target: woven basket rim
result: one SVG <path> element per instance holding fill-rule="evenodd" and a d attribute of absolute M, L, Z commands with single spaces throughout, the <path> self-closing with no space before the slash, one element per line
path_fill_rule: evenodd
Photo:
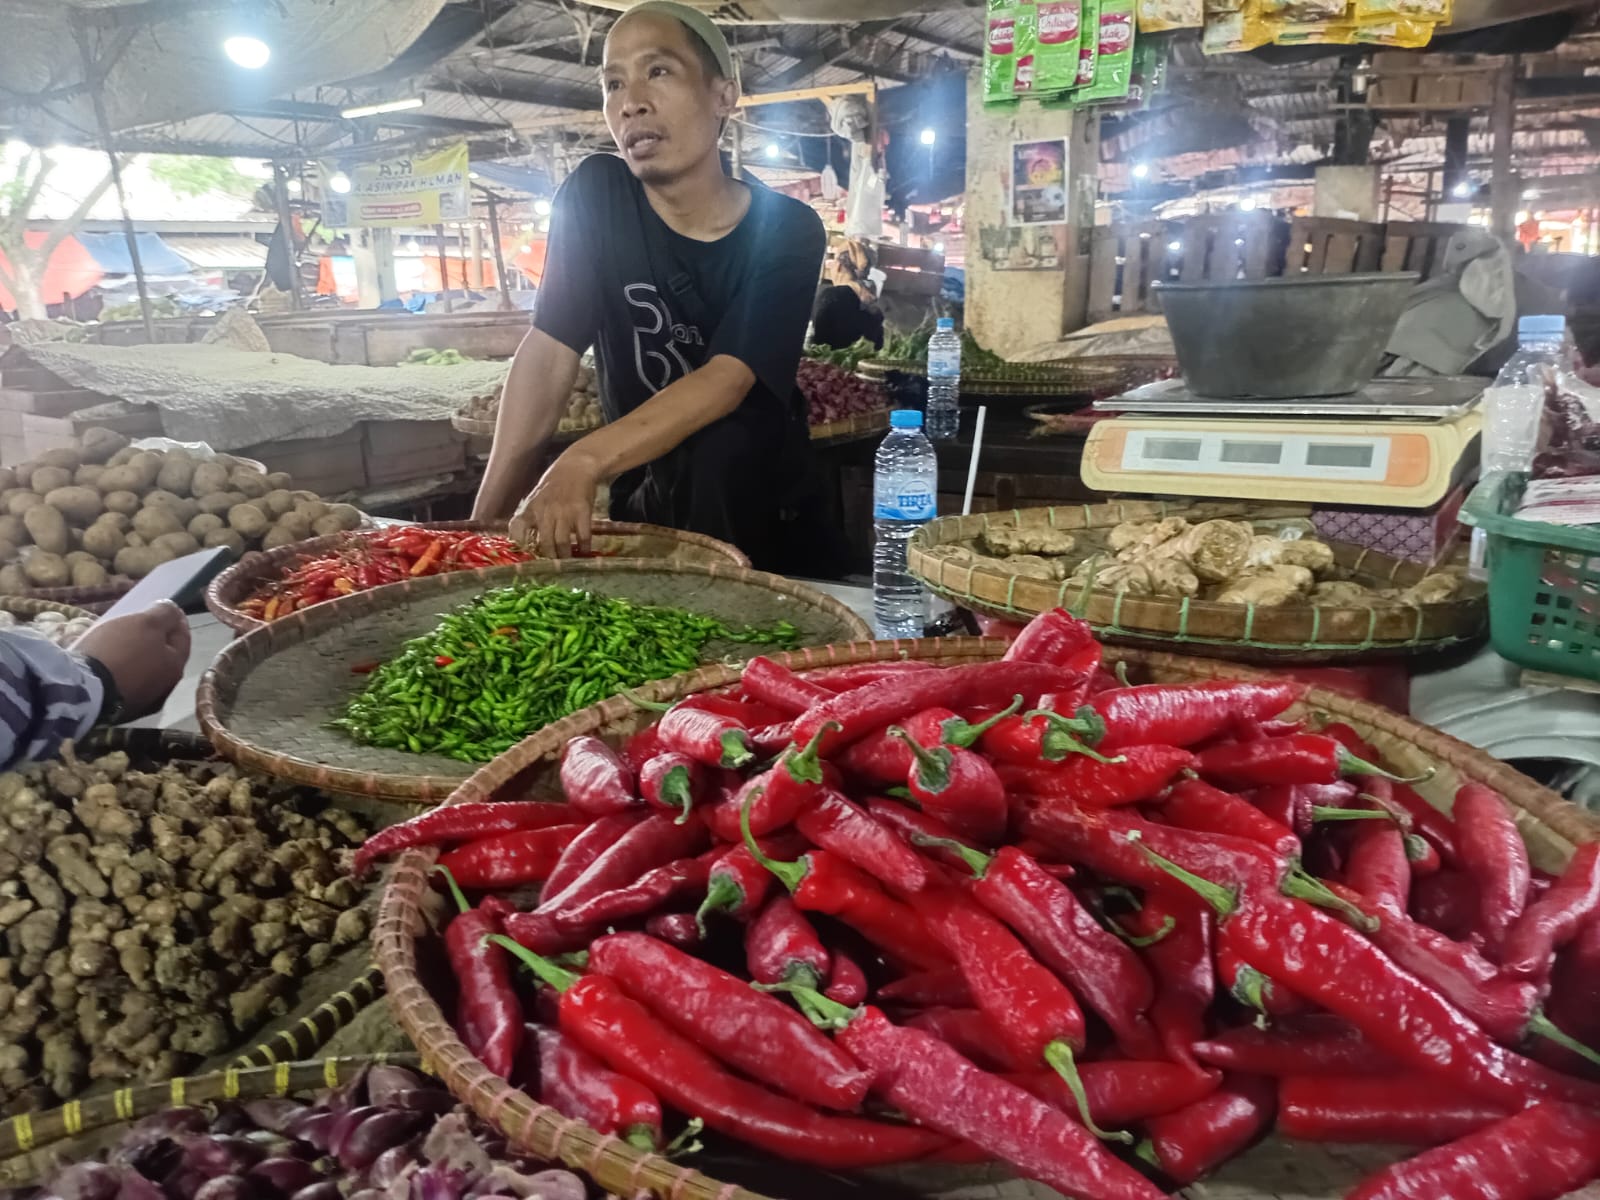
<path fill-rule="evenodd" d="M 202 676 L 197 691 L 197 716 L 201 730 L 223 757 L 261 773 L 328 791 L 409 803 L 436 803 L 461 784 L 461 776 L 393 775 L 337 767 L 270 750 L 237 736 L 227 724 L 233 697 L 244 677 L 265 659 L 316 634 L 404 604 L 417 594 L 460 592 L 463 601 L 476 583 L 486 589 L 522 580 L 555 583 L 603 573 L 667 574 L 744 583 L 797 599 L 826 614 L 858 637 L 870 634 L 867 625 L 843 603 L 805 583 L 727 563 L 679 563 L 650 559 L 541 560 L 478 571 L 429 576 L 356 593 L 301 610 L 245 633 L 225 647 Z"/>
<path fill-rule="evenodd" d="M 87 587 L 33 588 L 10 594 L 19 598 L 38 600 L 79 607 L 91 612 L 99 612 L 127 594 L 134 586 L 133 580 L 118 576 L 106 584 Z"/>
<path fill-rule="evenodd" d="M 0 610 L 20 616 L 31 616 L 46 612 L 60 613 L 70 618 L 88 617 L 92 619 L 99 615 L 89 610 L 75 605 L 58 601 L 39 599 L 24 595 L 0 594 Z"/>
<path fill-rule="evenodd" d="M 886 406 L 863 413 L 859 413 L 834 421 L 809 426 L 809 438 L 814 443 L 827 443 L 837 441 L 852 440 L 888 429 L 890 408 Z"/>
<path fill-rule="evenodd" d="M 383 529 L 361 529 L 305 540 L 265 551 L 248 554 L 218 574 L 205 589 L 204 598 L 207 609 L 223 624 L 241 634 L 268 624 L 239 610 L 236 604 L 260 583 L 283 574 L 283 567 L 305 556 L 315 556 L 354 541 L 381 535 Z M 694 547 L 747 569 L 751 566 L 749 558 L 732 545 L 703 534 L 647 523 L 594 521 L 591 534 L 604 537 L 660 537 Z M 464 520 L 422 523 L 418 527 L 429 530 L 505 533 L 509 523 Z M 463 571 L 451 573 L 460 576 L 475 572 Z M 664 560 L 647 558 L 641 560 L 653 562 Z M 495 568 L 477 568 L 476 573 Z"/>
<path fill-rule="evenodd" d="M 488 1071 L 462 1044 L 418 974 L 414 943 L 425 927 L 420 907 L 436 852 L 426 848 L 401 854 L 387 877 L 373 932 L 374 957 L 383 971 L 397 1020 L 457 1096 L 519 1143 L 589 1171 L 603 1187 L 648 1187 L 660 1194 L 707 1200 L 756 1200 L 750 1193 L 714 1181 L 568 1121 Z M 1600 839 L 1600 824 L 1548 790 L 1477 749 L 1374 704 L 1318 688 L 1310 688 L 1301 704 L 1403 739 L 1423 753 L 1502 792 L 1523 817 L 1553 830 L 1569 849 L 1579 841 Z M 573 736 L 599 731 L 645 709 L 620 695 L 558 721 L 480 769 L 444 802 L 450 804 L 481 800 Z M 999 639 L 956 638 L 933 641 L 855 643 L 770 656 L 800 671 L 848 663 L 897 660 L 978 661 L 1000 657 L 1008 643 Z M 1266 679 L 1274 676 L 1238 664 L 1109 646 L 1106 657 L 1197 679 Z M 718 664 L 647 685 L 636 693 L 645 701 L 662 702 L 736 681 L 739 671 Z"/>
<path fill-rule="evenodd" d="M 1440 603 L 1386 608 L 1306 604 L 1271 609 L 1169 597 L 1131 596 L 1096 589 L 1090 592 L 1082 614 L 1106 641 L 1139 644 L 1157 643 L 1270 663 L 1294 655 L 1351 656 L 1439 649 L 1480 637 L 1486 629 L 1487 597 L 1482 593 Z M 1189 514 L 1209 519 L 1309 515 L 1308 505 L 1262 505 L 1245 502 L 1133 500 L 1033 508 L 937 518 L 912 535 L 908 549 L 908 569 L 931 589 L 951 601 L 1001 619 L 1026 620 L 1052 607 L 1075 607 L 1082 594 L 1081 586 L 1018 575 L 981 564 L 955 564 L 936 554 L 936 548 L 973 537 L 988 528 L 1039 524 L 1068 531 L 1105 528 L 1127 520 Z M 1370 577 L 1390 580 L 1427 573 L 1425 566 L 1348 543 L 1328 540 L 1342 566 Z M 1297 640 L 1272 635 L 1277 629 L 1304 630 L 1311 636 Z M 1210 630 L 1205 635 L 1189 632 L 1191 624 Z"/>

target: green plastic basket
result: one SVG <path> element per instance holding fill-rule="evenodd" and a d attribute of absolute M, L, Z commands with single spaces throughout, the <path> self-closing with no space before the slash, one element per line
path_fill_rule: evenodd
<path fill-rule="evenodd" d="M 1462 520 L 1485 531 L 1487 538 L 1488 592 L 1492 646 L 1503 658 L 1528 668 L 1576 678 L 1600 680 L 1600 531 L 1521 519 L 1513 516 L 1527 482 L 1525 474 L 1490 475 L 1477 485 L 1460 512 Z"/>

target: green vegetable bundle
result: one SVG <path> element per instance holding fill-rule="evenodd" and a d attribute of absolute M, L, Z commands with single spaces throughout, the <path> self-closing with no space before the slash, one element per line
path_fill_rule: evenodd
<path fill-rule="evenodd" d="M 838 349 L 817 343 L 807 345 L 804 352 L 806 358 L 826 363 L 854 373 L 863 360 L 879 356 L 879 350 L 869 341 L 863 338 L 847 347 Z"/>
<path fill-rule="evenodd" d="M 798 630 L 785 621 L 769 628 L 732 628 L 715 619 L 674 608 L 642 605 L 558 586 L 512 586 L 491 591 L 447 614 L 433 632 L 409 641 L 397 656 L 375 670 L 367 687 L 333 724 L 364 744 L 423 753 L 436 753 L 470 762 L 487 761 L 537 729 L 619 691 L 697 667 L 705 646 L 714 640 L 789 648 L 798 643 Z"/>

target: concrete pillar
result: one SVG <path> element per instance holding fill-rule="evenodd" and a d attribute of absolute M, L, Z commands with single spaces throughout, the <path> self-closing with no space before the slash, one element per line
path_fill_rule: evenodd
<path fill-rule="evenodd" d="M 1377 222 L 1381 220 L 1380 167 L 1373 165 L 1356 166 L 1320 166 L 1315 169 L 1313 209 L 1313 216 Z"/>
<path fill-rule="evenodd" d="M 384 302 L 398 299 L 397 277 L 394 262 L 393 232 L 389 228 L 356 229 L 352 235 L 351 250 L 357 278 L 359 306 L 363 308 L 375 308 Z"/>
<path fill-rule="evenodd" d="M 483 228 L 475 221 L 468 225 L 466 276 L 468 286 L 476 290 L 481 290 L 484 286 L 483 261 Z"/>

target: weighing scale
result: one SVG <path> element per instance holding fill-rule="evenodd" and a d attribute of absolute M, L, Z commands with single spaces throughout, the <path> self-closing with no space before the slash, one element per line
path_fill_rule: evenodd
<path fill-rule="evenodd" d="M 1160 381 L 1093 404 L 1095 409 L 1121 414 L 1096 421 L 1087 435 L 1080 476 L 1088 487 L 1105 492 L 1194 496 L 1415 510 L 1433 509 L 1476 471 L 1482 417 L 1478 407 L 1487 380 L 1458 378 L 1378 379 L 1352 394 L 1337 397 L 1262 401 L 1212 399 L 1191 394 L 1181 379 Z"/>

